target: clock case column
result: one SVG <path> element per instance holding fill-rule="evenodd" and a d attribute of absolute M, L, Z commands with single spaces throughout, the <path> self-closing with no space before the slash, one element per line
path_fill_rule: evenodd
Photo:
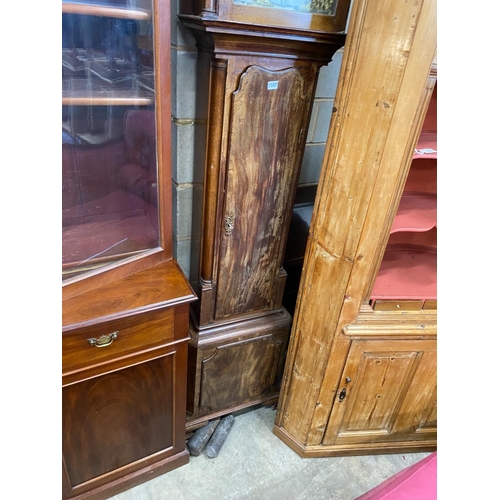
<path fill-rule="evenodd" d="M 193 212 L 194 239 L 191 269 L 192 283 L 200 299 L 191 307 L 188 383 L 187 429 L 194 429 L 212 418 L 254 405 L 277 401 L 292 319 L 281 305 L 286 276 L 282 263 L 311 111 L 320 67 L 329 63 L 336 50 L 344 45 L 344 34 L 313 34 L 297 30 L 259 27 L 180 15 L 181 19 L 196 37 L 198 51 L 197 86 L 197 116 L 207 125 L 197 139 L 195 150 L 204 155 L 194 168 L 202 168 L 203 192 L 195 193 Z"/>

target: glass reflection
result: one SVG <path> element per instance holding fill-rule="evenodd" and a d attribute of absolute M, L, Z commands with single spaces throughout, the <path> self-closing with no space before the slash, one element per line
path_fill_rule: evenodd
<path fill-rule="evenodd" d="M 305 13 L 315 14 L 334 15 L 336 7 L 337 0 L 258 0 L 233 0 L 233 3 L 239 5 L 244 5 L 258 7 L 265 7 L 284 10 L 290 10 Z"/>
<path fill-rule="evenodd" d="M 147 10 L 143 1 L 110 0 L 106 1 L 63 2 L 62 29 L 62 74 L 63 88 L 62 111 L 62 257 L 63 279 L 158 246 L 159 240 L 157 182 L 153 35 L 151 9 Z"/>

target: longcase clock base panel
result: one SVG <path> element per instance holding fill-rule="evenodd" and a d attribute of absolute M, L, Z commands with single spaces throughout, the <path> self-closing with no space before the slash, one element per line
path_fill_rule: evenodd
<path fill-rule="evenodd" d="M 289 313 L 283 308 L 274 313 L 224 325 L 220 325 L 198 332 L 191 324 L 191 339 L 188 350 L 188 396 L 187 407 L 188 413 L 186 429 L 190 430 L 213 418 L 245 408 L 263 403 L 270 403 L 278 398 L 292 319 Z"/>

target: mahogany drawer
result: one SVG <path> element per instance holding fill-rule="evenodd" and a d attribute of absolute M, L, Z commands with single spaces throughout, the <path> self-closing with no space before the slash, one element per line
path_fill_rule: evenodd
<path fill-rule="evenodd" d="M 77 369 L 85 368 L 101 362 L 110 361 L 122 356 L 138 353 L 152 347 L 164 345 L 175 338 L 174 321 L 174 308 L 169 308 L 140 314 L 129 317 L 76 329 L 70 332 L 63 333 L 62 340 L 62 365 L 63 373 Z"/>

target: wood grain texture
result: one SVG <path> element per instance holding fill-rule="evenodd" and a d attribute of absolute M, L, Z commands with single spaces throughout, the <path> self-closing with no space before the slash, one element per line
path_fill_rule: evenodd
<path fill-rule="evenodd" d="M 259 397 L 275 383 L 278 365 L 283 339 L 275 339 L 270 335 L 254 339 L 225 345 L 215 349 L 209 356 L 203 360 L 201 373 L 203 390 L 200 405 L 204 413 L 208 413 Z"/>
<path fill-rule="evenodd" d="M 174 328 L 174 308 L 164 310 L 155 311 L 88 327 L 82 328 L 63 334 L 62 345 L 62 363 L 63 375 L 68 371 L 84 367 L 120 356 L 140 351 L 156 345 L 161 345 L 173 340 L 176 334 L 183 332 L 186 338 L 185 328 L 176 332 Z M 88 342 L 88 338 L 98 338 L 104 335 L 109 335 L 116 332 L 117 337 L 109 345 L 102 347 L 96 347 Z"/>
<path fill-rule="evenodd" d="M 253 65 L 241 76 L 240 85 L 233 97 L 225 205 L 225 220 L 233 220 L 233 229 L 222 234 L 216 306 L 216 319 L 240 313 L 272 308 L 283 255 L 284 221 L 298 170 L 297 163 L 299 152 L 295 145 L 301 143 L 305 129 L 300 120 L 293 118 L 304 114 L 307 105 L 303 78 L 295 68 L 275 73 Z M 268 85 L 275 85 L 277 89 L 269 89 Z"/>
<path fill-rule="evenodd" d="M 198 290 L 200 298 L 199 305 L 194 308 L 195 320 L 200 328 L 215 322 L 223 321 L 239 314 L 238 310 L 226 316 L 217 317 L 215 312 L 219 273 L 221 268 L 223 240 L 226 236 L 224 232 L 224 219 L 226 208 L 226 192 L 232 202 L 241 192 L 242 185 L 233 181 L 233 186 L 241 191 L 234 193 L 228 191 L 228 177 L 231 168 L 237 182 L 242 165 L 230 164 L 231 150 L 230 138 L 233 120 L 233 93 L 237 92 L 240 84 L 240 79 L 250 67 L 263 67 L 270 73 L 280 74 L 285 70 L 290 70 L 290 61 L 280 58 L 245 56 L 231 57 L 227 58 L 227 69 L 223 78 L 220 69 L 224 62 L 215 57 L 212 65 L 211 76 L 210 121 L 215 120 L 214 127 L 208 126 L 209 135 L 207 139 L 207 161 L 205 169 L 204 213 L 204 224 L 201 241 L 201 270 Z M 301 133 L 301 144 L 295 144 L 296 154 L 293 158 L 278 158 L 281 170 L 285 169 L 290 185 L 277 186 L 282 191 L 287 191 L 286 206 L 277 207 L 260 205 L 252 207 L 252 212 L 244 214 L 250 225 L 257 223 L 250 220 L 263 216 L 268 217 L 267 210 L 281 211 L 282 216 L 276 225 L 279 232 L 279 239 L 273 247 L 275 251 L 272 257 L 272 266 L 279 268 L 283 259 L 283 249 L 290 219 L 294 192 L 298 179 L 298 172 L 303 152 L 305 140 L 305 133 Z M 319 67 L 316 63 L 294 63 L 298 78 L 302 78 L 304 83 L 303 92 L 307 99 L 302 105 L 302 114 L 299 120 L 295 120 L 300 130 L 305 129 L 312 107 L 312 95 Z M 268 308 L 278 309 L 281 303 L 282 289 L 285 273 L 279 269 L 275 278 L 276 282 L 269 285 Z M 255 163 L 250 166 L 250 171 L 261 176 L 267 171 L 272 175 L 275 165 Z M 240 123 L 242 136 L 250 137 L 250 128 Z M 241 306 L 245 313 L 252 314 L 253 305 L 250 301 L 247 309 Z M 205 51 L 200 52 L 200 67 L 204 68 Z M 213 90 L 225 84 L 224 95 L 221 101 L 221 92 Z M 217 124 L 222 125 L 221 135 L 212 131 L 218 128 Z M 283 159 L 295 162 L 283 165 Z M 283 175 L 277 181 L 283 183 Z M 233 254 L 237 247 L 233 245 Z M 220 161 L 220 168 L 215 160 Z M 280 150 L 277 155 L 284 154 Z M 251 245 L 257 243 L 251 240 Z M 231 278 L 236 281 L 236 275 Z"/>
<path fill-rule="evenodd" d="M 185 370 L 187 354 L 187 341 L 166 349 L 159 355 L 120 367 L 116 366 L 110 371 L 66 385 L 63 390 L 63 487 L 67 489 L 64 498 L 81 499 L 104 499 L 188 462 L 188 456 L 184 441 L 185 399 Z"/>
<path fill-rule="evenodd" d="M 290 32 L 295 31 L 324 32 L 328 33 L 341 32 L 345 30 L 350 0 L 338 0 L 334 15 L 320 15 L 286 9 L 274 9 L 266 6 L 252 5 L 239 5 L 231 1 L 223 2 L 216 2 L 212 0 L 196 0 L 192 2 L 185 0 L 181 2 L 181 14 L 192 14 L 210 19 L 214 19 L 223 22 L 235 22 L 251 24 L 262 31 L 274 27 L 286 27 Z"/>
<path fill-rule="evenodd" d="M 367 340 L 369 341 L 354 341 L 351 346 L 337 395 L 337 401 L 342 388 L 346 390 L 345 400 L 335 403 L 323 441 L 323 445 L 371 443 L 382 442 L 436 438 L 436 428 L 429 428 L 429 408 L 434 409 L 436 405 L 436 342 L 431 340 L 397 341 Z M 426 427 L 429 432 L 422 432 Z"/>
<path fill-rule="evenodd" d="M 337 110 L 332 119 L 313 217 L 285 372 L 285 385 L 281 395 L 276 424 L 306 448 L 320 447 L 325 433 L 351 341 L 342 332 L 343 328 L 356 320 L 364 299 L 364 293 L 374 271 L 373 265 L 385 245 L 383 227 L 390 227 L 398 200 L 398 189 L 404 182 L 423 117 L 422 107 L 428 78 L 436 47 L 436 6 L 434 1 L 399 2 L 395 0 L 381 3 L 360 0 L 354 2 L 336 97 Z M 335 451 L 325 445 L 324 454 Z"/>
<path fill-rule="evenodd" d="M 194 16 L 187 19 L 181 16 L 186 26 L 193 29 L 199 52 L 198 58 L 197 87 L 209 89 L 206 95 L 197 97 L 197 108 L 207 120 L 206 137 L 196 144 L 206 153 L 203 162 L 204 193 L 199 244 L 195 244 L 195 269 L 199 269 L 196 287 L 200 300 L 193 308 L 193 319 L 199 329 L 229 321 L 239 316 L 280 308 L 285 275 L 281 268 L 295 190 L 305 145 L 305 132 L 312 109 L 312 100 L 320 66 L 329 62 L 333 53 L 343 44 L 344 35 L 330 35 L 320 40 L 312 39 L 306 31 L 303 38 L 290 37 L 289 33 L 278 38 L 274 32 L 255 31 L 254 27 L 228 24 Z M 225 217 L 232 217 L 235 206 L 240 215 L 233 238 L 228 238 L 224 231 Z M 280 81 L 277 89 L 267 89 L 267 81 Z M 226 262 L 230 262 L 239 269 L 225 269 Z M 264 182 L 261 192 L 257 192 L 259 182 Z M 236 295 L 244 294 L 234 305 Z M 247 260 L 251 263 L 241 261 L 241 254 Z M 263 191 L 266 199 L 261 201 Z"/>
<path fill-rule="evenodd" d="M 67 280 L 62 287 L 62 334 L 63 366 L 62 388 L 63 499 L 105 499 L 188 462 L 189 456 L 185 448 L 186 384 L 189 304 L 196 300 L 196 296 L 176 262 L 172 259 L 171 154 L 170 2 L 153 0 L 155 50 L 155 69 L 157 149 L 161 247 L 151 250 L 112 266 Z M 113 343 L 101 348 L 92 347 L 87 340 L 118 331 Z"/>
<path fill-rule="evenodd" d="M 142 469 L 125 473 L 123 476 L 112 479 L 108 478 L 108 481 L 87 491 L 82 488 L 77 487 L 70 490 L 71 500 L 107 500 L 113 496 L 123 492 L 144 482 L 155 478 L 189 463 L 189 453 L 186 449 L 176 454 L 161 458 L 151 463 L 145 462 Z M 63 488 L 64 494 L 68 491 Z M 69 498 L 64 495 L 63 498 Z"/>
<path fill-rule="evenodd" d="M 171 35 L 170 2 L 154 0 L 153 5 L 154 16 L 153 20 L 154 38 L 154 51 L 156 102 L 157 157 L 158 167 L 158 190 L 160 218 L 160 243 L 166 259 L 172 259 L 172 170 L 171 165 L 172 159 L 171 128 L 171 55 L 170 49 Z"/>
<path fill-rule="evenodd" d="M 208 122 L 206 142 L 207 148 L 205 161 L 203 203 L 201 218 L 202 218 L 200 259 L 199 280 L 198 294 L 200 299 L 196 307 L 197 316 L 201 325 L 213 322 L 215 295 L 213 291 L 216 281 L 218 243 L 221 229 L 220 225 L 221 201 L 222 196 L 219 195 L 221 170 L 221 148 L 225 112 L 225 98 L 228 60 L 220 58 L 213 58 L 210 64 L 210 74 L 203 78 L 204 71 L 200 71 L 199 81 L 202 86 L 209 80 L 210 84 L 210 93 L 208 101 Z M 200 54 L 198 65 L 199 70 L 206 66 L 207 54 Z"/>
<path fill-rule="evenodd" d="M 231 324 L 218 326 L 203 332 L 197 340 L 192 340 L 190 347 L 190 359 L 191 367 L 188 377 L 188 408 L 191 413 L 188 418 L 188 425 L 204 416 L 210 418 L 267 400 L 278 396 L 284 364 L 291 318 L 287 311 L 283 310 L 266 316 L 262 316 Z"/>
<path fill-rule="evenodd" d="M 375 443 L 338 444 L 334 446 L 312 445 L 306 446 L 298 441 L 282 427 L 279 427 L 275 425 L 272 432 L 277 436 L 302 458 L 315 458 L 341 456 L 350 456 L 386 454 L 397 453 L 412 453 L 431 452 L 436 450 L 436 439 L 431 439 L 427 441 L 422 440 L 412 441 L 395 441 Z"/>
<path fill-rule="evenodd" d="M 172 428 L 173 381 L 172 360 L 171 356 L 129 368 L 75 385 L 63 389 L 63 413 L 64 417 L 63 451 L 72 484 L 77 485 L 171 447 L 173 443 Z"/>
<path fill-rule="evenodd" d="M 291 320 L 281 305 L 286 274 L 282 267 L 287 235 L 318 75 L 320 66 L 328 64 L 334 52 L 344 44 L 344 35 L 328 33 L 313 34 L 308 30 L 256 26 L 217 18 L 205 11 L 198 16 L 180 16 L 186 27 L 192 28 L 198 47 L 198 89 L 208 89 L 204 100 L 198 97 L 197 103 L 207 121 L 205 140 L 197 142 L 204 153 L 204 193 L 197 290 L 200 296 L 199 307 L 193 307 L 188 382 L 188 428 L 193 428 L 204 420 L 277 398 Z"/>
<path fill-rule="evenodd" d="M 216 221 L 217 209 L 221 150 L 220 146 L 222 138 L 226 82 L 227 72 L 227 60 L 221 59 L 214 59 L 211 66 L 210 105 L 209 118 L 210 126 L 207 132 L 207 167 L 205 171 L 205 188 L 203 214 L 203 232 L 214 236 L 210 239 L 205 238 L 202 253 L 202 266 L 200 272 L 201 280 L 208 282 L 213 279 L 214 246 L 214 241 L 217 237 Z"/>
<path fill-rule="evenodd" d="M 63 332 L 103 322 L 126 317 L 142 312 L 194 301 L 196 297 L 188 283 L 175 261 L 171 260 L 109 284 L 104 285 L 97 289 L 76 296 L 63 302 L 62 320 Z"/>
<path fill-rule="evenodd" d="M 369 300 L 384 254 L 388 239 L 395 236 L 390 234 L 404 190 L 437 194 L 437 182 L 436 161 L 424 159 L 414 165 L 412 161 L 414 150 L 421 130 L 424 125 L 432 100 L 435 95 L 436 75 L 432 68 L 421 97 L 421 98 L 409 137 L 408 150 L 405 156 L 405 160 L 401 165 L 400 175 L 392 194 L 393 202 L 385 220 L 380 229 L 381 236 L 376 251 L 376 256 L 371 263 L 370 279 L 366 282 L 363 296 L 365 302 Z M 412 236 L 408 232 L 406 238 Z"/>

